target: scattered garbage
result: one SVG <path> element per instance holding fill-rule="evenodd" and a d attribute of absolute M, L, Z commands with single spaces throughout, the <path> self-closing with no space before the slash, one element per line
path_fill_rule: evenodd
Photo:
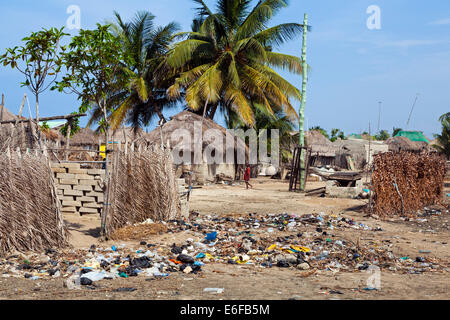
<path fill-rule="evenodd" d="M 25 258 L 20 255 L 12 255 L 0 261 L 0 272 L 3 277 L 21 277 L 29 280 L 63 278 L 66 288 L 85 288 L 95 289 L 94 283 L 122 278 L 144 277 L 148 281 L 167 278 L 173 273 L 179 273 L 186 279 L 195 279 L 195 275 L 202 272 L 204 266 L 213 263 L 239 266 L 244 265 L 259 268 L 280 268 L 288 270 L 298 270 L 307 276 L 319 270 L 355 272 L 368 270 L 372 265 L 400 273 L 420 273 L 448 269 L 448 263 L 429 257 L 425 258 L 394 255 L 391 241 L 368 241 L 362 246 L 353 239 L 348 239 L 337 236 L 339 230 L 356 229 L 363 233 L 375 232 L 379 229 L 343 216 L 322 213 L 306 214 L 250 214 L 236 217 L 212 215 L 198 217 L 192 221 L 169 221 L 166 225 L 169 233 L 185 233 L 190 237 L 178 243 L 166 244 L 150 244 L 146 238 L 138 241 L 136 247 L 128 247 L 122 244 L 104 248 L 94 245 L 84 249 L 47 250 L 40 254 L 31 254 Z M 419 253 L 430 253 L 430 250 L 420 250 Z"/>
<path fill-rule="evenodd" d="M 132 292 L 137 290 L 136 288 L 128 287 L 121 287 L 123 288 L 118 288 L 112 291 L 117 292 Z"/>

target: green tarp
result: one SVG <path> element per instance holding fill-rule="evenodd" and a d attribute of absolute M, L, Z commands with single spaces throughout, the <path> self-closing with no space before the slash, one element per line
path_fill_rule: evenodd
<path fill-rule="evenodd" d="M 363 139 L 363 137 L 361 135 L 357 134 L 352 134 L 348 136 L 348 138 L 359 139 Z"/>
<path fill-rule="evenodd" d="M 421 141 L 425 142 L 429 144 L 430 142 L 423 134 L 422 132 L 418 131 L 399 131 L 396 136 L 397 137 L 405 137 L 411 140 L 412 141 Z"/>

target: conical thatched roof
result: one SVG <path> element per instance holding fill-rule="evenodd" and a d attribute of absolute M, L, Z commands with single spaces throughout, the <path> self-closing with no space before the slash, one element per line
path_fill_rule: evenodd
<path fill-rule="evenodd" d="M 3 106 L 2 108 L 0 105 L 0 121 L 7 121 L 14 120 L 18 117 L 15 115 L 11 112 L 5 107 Z"/>
<path fill-rule="evenodd" d="M 307 146 L 311 148 L 311 155 L 317 155 L 324 157 L 334 157 L 336 154 L 336 148 L 331 141 L 328 140 L 321 132 L 316 130 L 314 130 L 305 132 L 305 142 Z"/>
<path fill-rule="evenodd" d="M 223 143 L 226 143 L 226 138 L 227 130 L 210 119 L 205 118 L 188 111 L 184 111 L 174 116 L 169 121 L 162 126 L 162 132 L 163 142 L 166 146 L 168 141 L 170 142 L 170 147 L 172 148 L 177 147 L 181 149 L 185 149 L 194 150 L 194 126 L 196 125 L 202 128 L 203 141 L 202 149 L 208 145 L 212 145 L 217 146 L 217 142 L 212 136 L 204 135 L 209 129 L 217 129 L 222 135 Z M 161 128 L 156 128 L 156 129 L 147 134 L 145 138 L 151 144 L 161 144 Z M 247 156 L 248 153 L 248 149 L 243 140 L 237 137 L 235 141 L 234 150 L 238 147 L 244 149 Z M 190 133 L 190 144 L 182 143 L 184 137 L 186 133 Z"/>

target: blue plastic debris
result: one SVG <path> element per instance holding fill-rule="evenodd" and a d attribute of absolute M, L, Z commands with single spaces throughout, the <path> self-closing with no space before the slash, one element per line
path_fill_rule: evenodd
<path fill-rule="evenodd" d="M 194 258 L 197 259 L 201 259 L 205 257 L 206 256 L 205 253 L 200 253 Z"/>
<path fill-rule="evenodd" d="M 217 236 L 217 232 L 211 232 L 213 233 L 209 233 L 207 234 L 205 239 L 208 241 L 212 241 L 216 240 Z"/>
<path fill-rule="evenodd" d="M 115 245 L 114 245 L 111 247 L 113 251 L 117 251 L 117 249 Z"/>

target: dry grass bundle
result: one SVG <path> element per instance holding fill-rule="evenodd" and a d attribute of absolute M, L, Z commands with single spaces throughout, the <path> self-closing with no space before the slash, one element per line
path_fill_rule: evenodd
<path fill-rule="evenodd" d="M 167 232 L 168 228 L 164 225 L 159 223 L 154 223 L 152 224 L 141 224 L 133 226 L 127 226 L 116 230 L 111 234 L 110 239 L 115 240 L 122 240 L 126 241 L 133 240 L 141 240 L 148 239 L 152 236 L 163 233 Z"/>
<path fill-rule="evenodd" d="M 34 124 L 31 125 L 27 122 L 15 125 L 13 124 L 0 124 L 0 152 L 4 152 L 8 147 L 12 149 L 16 149 L 18 147 L 22 149 L 28 148 L 32 149 L 39 144 L 39 139 L 38 141 L 37 134 L 38 126 Z"/>
<path fill-rule="evenodd" d="M 395 215 L 409 216 L 415 214 L 419 210 L 427 206 L 441 203 L 443 197 L 444 181 L 446 170 L 446 163 L 444 159 L 435 154 L 424 153 L 420 154 L 405 152 L 394 153 L 390 152 L 374 156 L 374 171 L 372 177 L 372 190 L 374 191 L 373 206 L 373 213 L 381 217 L 385 217 Z"/>
<path fill-rule="evenodd" d="M 7 154 L 0 154 L 0 257 L 14 250 L 21 251 L 41 251 L 47 248 L 60 248 L 67 245 L 66 237 L 67 231 L 64 225 L 57 198 L 53 175 L 47 157 L 26 154 L 21 156 L 14 152 L 9 156 L 9 150 Z"/>
<path fill-rule="evenodd" d="M 116 230 L 125 226 L 140 223 L 150 218 L 154 221 L 166 221 L 178 218 L 181 213 L 179 197 L 177 190 L 175 175 L 173 168 L 173 159 L 170 150 L 162 150 L 158 145 L 151 150 L 140 152 L 133 152 L 126 154 L 119 152 L 115 152 L 113 163 L 113 171 L 110 186 L 111 190 L 109 200 L 110 207 L 106 221 L 106 236 L 108 237 Z"/>

